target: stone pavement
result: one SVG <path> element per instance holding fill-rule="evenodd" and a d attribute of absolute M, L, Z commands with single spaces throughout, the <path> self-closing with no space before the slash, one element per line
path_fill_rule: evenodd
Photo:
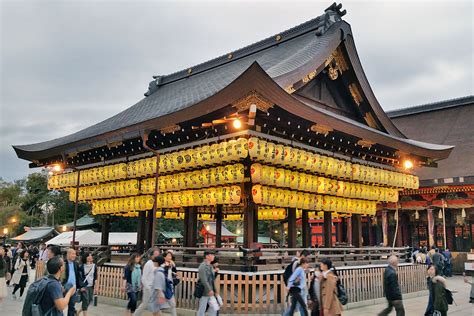
<path fill-rule="evenodd" d="M 469 303 L 469 299 L 470 285 L 466 284 L 460 276 L 456 276 L 448 279 L 448 288 L 456 292 L 454 298 L 457 305 L 451 305 L 447 315 L 466 316 L 474 316 L 474 305 Z M 88 315 L 91 316 L 107 316 L 112 315 L 114 316 L 125 315 L 124 301 L 113 305 L 105 304 L 99 296 L 99 303 L 97 307 L 91 306 Z M 343 316 L 356 316 L 375 315 L 382 310 L 386 304 L 384 300 L 376 300 L 368 303 L 368 305 L 361 307 L 354 307 L 344 311 Z M 423 316 L 428 299 L 426 295 L 410 298 L 404 298 L 404 304 L 407 316 Z M 0 304 L 0 316 L 12 316 L 21 315 L 22 301 L 14 300 L 10 296 L 4 302 Z M 178 313 L 181 315 L 196 315 L 191 311 L 184 313 Z M 143 316 L 149 316 L 152 314 L 147 312 Z M 395 315 L 394 310 L 391 315 Z"/>

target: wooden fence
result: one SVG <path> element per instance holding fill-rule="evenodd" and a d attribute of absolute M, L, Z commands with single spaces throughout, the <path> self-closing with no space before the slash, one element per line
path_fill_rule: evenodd
<path fill-rule="evenodd" d="M 223 300 L 222 312 L 228 312 L 245 314 L 280 313 L 285 309 L 285 285 L 283 281 L 283 270 L 276 271 L 245 272 L 229 271 L 220 271 L 217 279 L 218 291 Z M 363 266 L 342 267 L 338 268 L 338 273 L 346 289 L 349 303 L 375 299 L 384 297 L 383 292 L 383 275 L 386 265 L 367 265 Z M 109 266 L 100 266 L 98 270 L 97 291 L 100 296 L 122 299 L 126 299 L 126 293 L 121 291 L 123 280 L 123 267 Z M 197 269 L 189 268 L 178 268 L 178 274 L 182 280 L 176 288 L 176 300 L 178 307 L 192 310 L 197 308 L 198 300 L 192 296 L 198 279 Z M 400 264 L 398 271 L 398 277 L 403 293 L 409 293 L 421 291 L 426 289 L 425 266 L 413 264 Z M 38 261 L 36 268 L 36 279 L 42 277 L 44 273 L 44 262 Z"/>
<path fill-rule="evenodd" d="M 222 313 L 228 312 L 245 314 L 272 313 L 281 313 L 285 306 L 285 286 L 283 280 L 283 270 L 277 271 L 244 272 L 230 271 L 220 271 L 217 281 L 219 293 L 223 299 Z M 375 299 L 384 297 L 383 292 L 383 275 L 386 265 L 367 265 L 338 268 L 338 272 L 347 292 L 349 303 Z M 98 270 L 98 295 L 113 298 L 126 299 L 126 294 L 121 291 L 123 279 L 123 267 L 100 266 Z M 198 300 L 193 295 L 198 276 L 197 269 L 189 268 L 178 268 L 181 281 L 176 288 L 176 299 L 178 307 L 192 310 L 197 308 Z M 400 264 L 398 272 L 402 293 L 408 293 L 426 290 L 425 271 L 425 266 L 413 264 Z M 40 261 L 37 270 L 37 278 L 42 276 L 42 264 Z"/>

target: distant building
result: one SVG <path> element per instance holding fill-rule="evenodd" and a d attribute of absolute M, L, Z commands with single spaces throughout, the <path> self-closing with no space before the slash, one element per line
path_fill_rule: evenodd
<path fill-rule="evenodd" d="M 435 246 L 444 248 L 444 232 L 442 211 L 443 201 L 445 206 L 446 238 L 446 246 L 454 251 L 464 252 L 469 251 L 473 248 L 474 226 L 474 210 L 473 206 L 474 192 L 474 96 L 467 97 L 416 106 L 389 112 L 389 116 L 395 124 L 407 137 L 425 142 L 454 145 L 455 146 L 448 158 L 438 162 L 438 168 L 423 167 L 415 171 L 420 178 L 420 188 L 416 190 L 405 190 L 400 196 L 400 226 L 401 232 L 397 241 L 398 245 Z M 394 228 L 394 220 L 389 220 L 391 232 Z M 394 209 L 394 205 L 388 204 L 385 211 Z"/>

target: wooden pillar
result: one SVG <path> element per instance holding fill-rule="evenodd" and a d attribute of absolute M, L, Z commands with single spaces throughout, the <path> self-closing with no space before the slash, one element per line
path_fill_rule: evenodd
<path fill-rule="evenodd" d="M 296 248 L 297 235 L 296 222 L 296 209 L 294 208 L 288 208 L 288 216 L 287 214 L 288 220 L 288 248 Z"/>
<path fill-rule="evenodd" d="M 311 239 L 310 241 L 311 236 L 309 219 L 308 210 L 303 210 L 302 215 L 302 244 L 303 248 L 309 248 L 311 245 Z"/>
<path fill-rule="evenodd" d="M 110 217 L 109 215 L 105 215 L 102 219 L 103 219 L 102 223 L 101 238 L 101 245 L 106 246 L 109 244 L 109 240 L 110 222 Z"/>
<path fill-rule="evenodd" d="M 434 232 L 434 228 L 435 220 L 433 216 L 433 209 L 429 208 L 427 210 L 428 230 L 428 244 L 430 249 L 432 246 L 436 246 L 436 244 Z"/>
<path fill-rule="evenodd" d="M 187 210 L 187 227 L 185 227 L 186 234 L 185 247 L 196 247 L 197 243 L 197 237 L 196 239 L 197 231 L 197 208 L 195 207 L 188 207 Z"/>
<path fill-rule="evenodd" d="M 222 209 L 223 207 L 220 203 L 216 208 L 216 214 L 215 218 L 216 224 L 216 238 L 215 247 L 217 248 L 221 248 L 222 238 L 222 216 L 223 218 Z"/>
<path fill-rule="evenodd" d="M 352 216 L 346 218 L 347 228 L 347 243 L 350 245 L 352 245 L 352 240 L 353 242 L 352 235 Z"/>
<path fill-rule="evenodd" d="M 368 246 L 375 246 L 374 234 L 372 222 L 372 217 L 368 216 L 367 217 L 368 235 L 369 239 L 368 242 Z"/>
<path fill-rule="evenodd" d="M 323 226 L 324 234 L 324 246 L 327 248 L 332 248 L 332 216 L 331 212 L 326 212 L 325 210 L 324 215 L 324 222 Z"/>
<path fill-rule="evenodd" d="M 154 229 L 155 231 L 156 219 L 155 212 L 154 210 L 150 210 L 148 211 L 147 212 L 147 222 L 146 227 L 147 225 L 146 232 L 146 249 L 153 247 L 155 235 Z"/>
<path fill-rule="evenodd" d="M 382 210 L 382 224 L 383 242 L 383 246 L 386 247 L 387 247 L 389 242 L 388 235 L 388 210 Z"/>
<path fill-rule="evenodd" d="M 138 220 L 137 239 L 137 250 L 139 253 L 143 253 L 144 251 L 145 234 L 146 228 L 146 211 L 140 211 L 139 214 Z"/>
<path fill-rule="evenodd" d="M 189 223 L 189 207 L 185 207 L 184 210 L 184 216 L 183 223 L 184 227 L 183 238 L 183 247 L 188 247 L 187 242 L 188 244 L 188 235 L 189 229 L 188 231 Z"/>
<path fill-rule="evenodd" d="M 244 221 L 243 244 L 243 248 L 251 248 L 251 246 L 254 241 L 255 237 L 255 232 L 256 226 L 255 228 L 256 212 L 256 207 L 253 201 L 251 189 L 252 189 L 252 182 L 248 182 L 244 184 L 244 190 L 242 190 L 243 194 L 242 198 L 243 202 Z"/>
<path fill-rule="evenodd" d="M 351 218 L 352 224 L 352 242 L 354 246 L 358 248 L 363 246 L 362 245 L 362 230 L 361 215 L 359 214 L 353 214 Z"/>

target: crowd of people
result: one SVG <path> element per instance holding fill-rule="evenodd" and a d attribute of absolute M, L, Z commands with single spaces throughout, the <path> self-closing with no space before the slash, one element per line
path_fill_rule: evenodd
<path fill-rule="evenodd" d="M 0 248 L 0 302 L 10 293 L 13 300 L 24 300 L 23 310 L 29 316 L 33 308 L 40 310 L 42 314 L 55 315 L 63 315 L 63 310 L 67 308 L 67 315 L 70 316 L 82 314 L 86 316 L 88 308 L 94 297 L 94 288 L 97 277 L 97 268 L 90 253 L 83 253 L 79 261 L 75 249 L 67 249 L 65 257 L 62 257 L 60 246 L 40 244 L 39 248 L 26 246 L 20 242 L 14 247 L 4 246 Z M 43 261 L 46 268 L 46 276 L 32 284 L 25 298 L 25 290 L 30 278 L 30 272 L 35 266 L 37 261 Z M 75 304 L 81 301 L 81 309 L 76 311 Z M 36 301 L 37 296 L 42 299 Z"/>
<path fill-rule="evenodd" d="M 0 246 L 0 303 L 8 294 L 14 299 L 24 300 L 24 309 L 39 308 L 43 313 L 47 312 L 52 315 L 63 315 L 63 310 L 67 308 L 67 316 L 83 314 L 87 316 L 87 311 L 96 294 L 96 283 L 98 279 L 98 271 L 92 254 L 81 251 L 79 258 L 75 249 L 67 249 L 63 257 L 59 246 L 41 244 L 36 250 L 20 242 L 14 247 Z M 175 288 L 180 282 L 172 251 L 161 254 L 159 248 L 153 248 L 144 256 L 133 252 L 124 268 L 121 290 L 128 296 L 127 315 L 141 315 L 146 309 L 156 316 L 164 310 L 176 316 Z M 348 301 L 337 271 L 329 258 L 323 258 L 314 267 L 310 267 L 307 249 L 297 254 L 286 268 L 283 277 L 286 287 L 288 306 L 283 315 L 292 315 L 297 311 L 302 315 L 320 316 L 333 315 L 342 315 L 343 307 Z M 413 261 L 427 266 L 427 277 L 426 282 L 429 293 L 425 316 L 438 315 L 446 315 L 452 300 L 452 294 L 446 286 L 446 277 L 451 276 L 451 254 L 448 249 L 442 251 L 433 247 L 429 252 L 425 249 L 415 249 L 413 253 Z M 214 252 L 205 250 L 203 260 L 198 269 L 198 278 L 193 295 L 199 301 L 197 316 L 209 315 L 213 316 L 218 314 L 223 302 L 216 285 L 216 278 L 219 272 L 219 264 Z M 394 308 L 397 316 L 405 315 L 397 269 L 399 259 L 395 256 L 390 256 L 383 277 L 383 286 L 388 305 L 379 315 L 388 315 Z M 38 261 L 43 261 L 46 268 L 46 276 L 35 282 L 35 286 L 31 286 L 25 298 L 25 289 L 29 281 L 30 272 Z M 34 291 L 43 293 L 41 301 L 34 301 Z M 474 285 L 465 278 L 465 282 L 472 285 L 471 300 L 474 295 Z M 76 312 L 76 304 L 80 302 L 80 310 Z"/>

